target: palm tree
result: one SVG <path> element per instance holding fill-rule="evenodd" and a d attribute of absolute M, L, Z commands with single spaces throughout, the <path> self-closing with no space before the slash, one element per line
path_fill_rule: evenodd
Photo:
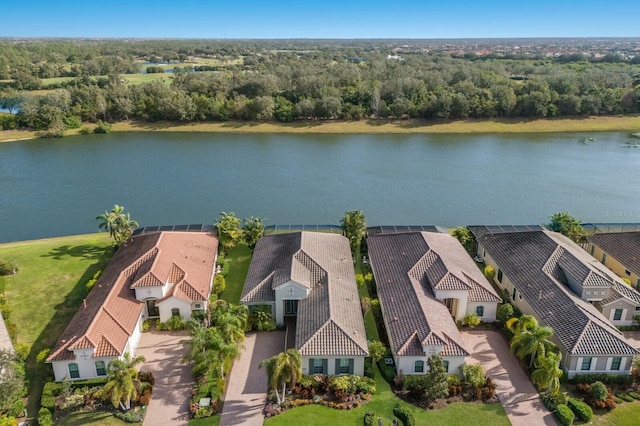
<path fill-rule="evenodd" d="M 553 347 L 554 345 L 549 339 L 553 334 L 553 328 L 546 326 L 539 326 L 529 330 L 530 329 L 525 329 L 514 336 L 511 342 L 511 349 L 520 359 L 524 359 L 526 356 L 530 355 L 530 362 L 529 367 L 531 368 L 538 356 L 544 357 L 547 349 Z"/>
<path fill-rule="evenodd" d="M 225 361 L 229 359 L 235 359 L 239 357 L 242 346 L 241 344 L 235 341 L 227 342 L 217 329 L 209 329 L 209 348 L 215 359 L 218 365 L 220 376 L 223 380 L 225 377 Z"/>
<path fill-rule="evenodd" d="M 124 207 L 116 204 L 111 212 L 106 212 L 96 217 L 96 219 L 100 221 L 99 228 L 108 231 L 110 235 L 114 239 L 117 246 L 121 245 L 125 242 L 132 236 L 133 232 L 139 225 L 136 221 L 131 219 L 129 213 L 124 214 Z"/>
<path fill-rule="evenodd" d="M 363 213 L 359 210 L 352 211 L 347 211 L 341 221 L 344 234 L 349 240 L 353 256 L 356 256 L 356 251 L 358 248 L 362 239 L 366 236 L 366 219 Z"/>
<path fill-rule="evenodd" d="M 279 403 L 283 401 L 286 391 L 286 385 L 289 384 L 292 388 L 302 375 L 301 358 L 300 353 L 295 349 L 289 349 L 259 363 L 261 368 L 266 367 L 270 388 L 274 389 Z M 278 387 L 282 385 L 282 392 L 281 397 L 278 393 Z"/>
<path fill-rule="evenodd" d="M 529 315 L 523 315 L 518 318 L 512 318 L 508 320 L 506 325 L 509 330 L 514 334 L 514 336 L 524 330 L 531 330 L 539 326 L 538 322 L 533 316 Z"/>
<path fill-rule="evenodd" d="M 126 352 L 122 359 L 116 359 L 110 362 L 108 366 L 108 382 L 103 386 L 103 391 L 110 399 L 115 409 L 119 405 L 124 410 L 130 410 L 130 400 L 136 397 L 140 383 L 137 378 L 138 376 L 137 365 L 145 361 L 144 356 L 138 356 L 132 359 L 130 353 Z"/>
<path fill-rule="evenodd" d="M 243 232 L 243 239 L 249 248 L 254 249 L 259 239 L 264 233 L 264 228 L 265 228 L 263 219 L 251 216 L 249 219 L 245 219 L 244 223 Z"/>
<path fill-rule="evenodd" d="M 189 349 L 183 358 L 183 362 L 192 362 L 194 375 L 204 374 L 212 363 L 215 361 L 215 355 L 210 349 L 210 339 L 211 330 L 206 328 L 196 320 L 192 318 L 187 324 L 190 334 L 191 339 L 183 342 L 183 344 L 188 345 Z"/>
<path fill-rule="evenodd" d="M 562 356 L 560 353 L 549 353 L 545 356 L 538 357 L 537 364 L 536 362 L 538 368 L 532 372 L 531 378 L 533 383 L 537 386 L 539 390 L 546 389 L 547 393 L 553 396 L 558 395 L 560 388 L 560 378 L 563 373 L 559 366 Z"/>

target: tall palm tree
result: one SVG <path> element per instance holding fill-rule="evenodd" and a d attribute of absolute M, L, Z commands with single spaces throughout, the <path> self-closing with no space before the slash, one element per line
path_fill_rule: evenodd
<path fill-rule="evenodd" d="M 264 360 L 260 363 L 260 368 L 264 366 L 267 370 L 267 374 L 269 379 L 269 386 L 275 390 L 279 404 L 284 399 L 287 384 L 293 387 L 297 381 L 302 375 L 301 358 L 300 353 L 295 349 L 289 349 L 278 354 L 271 358 Z M 282 385 L 282 396 L 279 395 L 277 388 Z"/>
<path fill-rule="evenodd" d="M 119 405 L 124 410 L 129 410 L 131 399 L 136 397 L 140 383 L 138 380 L 138 373 L 136 366 L 146 360 L 143 356 L 137 356 L 133 359 L 128 351 L 121 359 L 116 359 L 110 362 L 108 366 L 108 380 L 102 390 L 110 399 L 116 409 Z"/>
<path fill-rule="evenodd" d="M 549 353 L 545 356 L 539 357 L 536 364 L 538 368 L 532 372 L 531 378 L 533 383 L 541 390 L 546 389 L 547 393 L 553 396 L 558 395 L 560 388 L 560 378 L 563 373 L 559 366 L 562 356 L 560 353 Z"/>
<path fill-rule="evenodd" d="M 205 327 L 196 320 L 192 318 L 187 324 L 189 329 L 191 339 L 185 341 L 182 343 L 190 347 L 183 358 L 183 362 L 192 362 L 194 375 L 204 374 L 212 363 L 215 361 L 215 356 L 210 349 L 210 337 L 211 331 Z"/>
<path fill-rule="evenodd" d="M 109 232 L 110 236 L 114 239 L 117 246 L 121 245 L 125 242 L 132 236 L 133 232 L 139 225 L 135 220 L 132 220 L 129 213 L 124 214 L 124 207 L 116 204 L 111 212 L 106 212 L 96 217 L 96 219 L 100 221 L 98 225 L 100 229 L 104 229 Z"/>
<path fill-rule="evenodd" d="M 520 359 L 524 359 L 526 356 L 530 356 L 530 362 L 529 367 L 532 367 L 538 356 L 544 357 L 547 349 L 553 347 L 554 345 L 549 339 L 553 334 L 553 330 L 551 327 L 543 326 L 539 326 L 530 330 L 525 329 L 514 336 L 511 342 L 511 349 Z"/>
<path fill-rule="evenodd" d="M 229 359 L 235 359 L 239 357 L 242 346 L 241 344 L 235 341 L 227 342 L 217 329 L 209 329 L 209 340 L 208 342 L 210 351 L 215 358 L 219 368 L 220 376 L 223 380 L 225 377 L 225 361 Z"/>
<path fill-rule="evenodd" d="M 539 326 L 538 322 L 533 316 L 529 315 L 523 315 L 518 318 L 512 318 L 508 320 L 506 325 L 509 330 L 515 335 L 516 335 L 524 330 L 531 330 Z"/>

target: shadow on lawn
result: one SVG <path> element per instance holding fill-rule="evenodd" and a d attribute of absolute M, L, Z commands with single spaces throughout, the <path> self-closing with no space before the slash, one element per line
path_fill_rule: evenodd
<path fill-rule="evenodd" d="M 50 364 L 41 365 L 36 362 L 37 355 L 44 349 L 52 349 L 60 336 L 76 312 L 86 294 L 86 284 L 98 270 L 103 269 L 109 262 L 115 251 L 113 246 L 102 248 L 89 245 L 84 245 L 75 247 L 63 246 L 54 249 L 47 255 L 59 260 L 63 256 L 85 257 L 98 260 L 89 266 L 66 296 L 63 302 L 56 306 L 56 312 L 54 316 L 34 342 L 32 346 L 26 362 L 29 392 L 27 406 L 28 417 L 35 417 L 40 406 L 40 398 L 45 381 L 52 376 L 52 369 Z"/>
<path fill-rule="evenodd" d="M 84 244 L 75 246 L 65 245 L 54 248 L 47 255 L 41 255 L 41 257 L 50 257 L 54 259 L 61 259 L 65 257 L 82 257 L 88 259 L 100 259 L 105 252 L 103 248 L 90 244 Z"/>

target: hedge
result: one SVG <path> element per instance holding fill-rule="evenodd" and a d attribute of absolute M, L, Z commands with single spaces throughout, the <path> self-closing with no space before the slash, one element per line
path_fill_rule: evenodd
<path fill-rule="evenodd" d="M 623 392 L 618 392 L 614 395 L 620 399 L 625 401 L 628 402 L 633 402 L 634 400 L 631 396 Z"/>
<path fill-rule="evenodd" d="M 588 422 L 593 418 L 593 411 L 591 407 L 582 401 L 572 398 L 567 403 L 568 407 L 572 410 L 579 419 L 583 421 Z"/>
<path fill-rule="evenodd" d="M 47 409 L 43 407 L 39 410 L 37 419 L 38 421 L 38 425 L 41 426 L 52 426 L 53 424 L 52 413 Z"/>
<path fill-rule="evenodd" d="M 625 386 L 631 386 L 634 381 L 634 376 L 628 375 L 615 374 L 601 373 L 594 373 L 590 374 L 579 374 L 573 377 L 570 381 L 574 384 L 586 383 L 589 384 L 599 381 L 605 384 L 611 385 L 613 384 Z"/>
<path fill-rule="evenodd" d="M 566 426 L 572 425 L 575 417 L 573 412 L 568 406 L 564 404 L 558 405 L 555 413 L 561 425 Z"/>
<path fill-rule="evenodd" d="M 365 426 L 374 426 L 375 416 L 375 412 L 371 411 L 367 411 L 365 414 L 363 421 L 364 425 Z"/>
<path fill-rule="evenodd" d="M 412 412 L 407 408 L 400 405 L 396 403 L 393 409 L 393 414 L 402 422 L 404 426 L 415 426 L 415 418 Z"/>
<path fill-rule="evenodd" d="M 394 366 L 389 365 L 384 362 L 384 358 L 378 362 L 378 366 L 381 374 L 386 381 L 390 384 L 394 384 L 394 380 L 396 375 L 396 373 L 393 367 Z"/>

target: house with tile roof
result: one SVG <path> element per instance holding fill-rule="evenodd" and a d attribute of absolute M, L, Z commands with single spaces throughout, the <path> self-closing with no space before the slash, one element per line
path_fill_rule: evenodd
<path fill-rule="evenodd" d="M 402 232 L 372 235 L 367 240 L 370 261 L 376 282 L 378 296 L 396 368 L 404 374 L 425 374 L 426 362 L 431 355 L 437 354 L 442 357 L 447 371 L 455 373 L 470 353 L 466 347 L 454 321 L 463 319 L 468 313 L 475 313 L 484 321 L 495 322 L 497 306 L 501 299 L 459 242 L 449 234 L 433 232 Z"/>
<path fill-rule="evenodd" d="M 364 360 L 368 355 L 368 347 L 349 242 L 343 235 L 305 231 L 262 236 L 255 248 L 240 301 L 251 309 L 258 305 L 270 305 L 277 324 L 282 325 L 286 322 L 295 328 L 294 341 L 288 343 L 301 353 L 303 374 L 364 374 Z"/>
<path fill-rule="evenodd" d="M 218 239 L 210 233 L 192 232 L 157 232 L 135 236 L 117 251 L 63 333 L 47 359 L 52 364 L 56 381 L 62 380 L 66 377 L 72 380 L 106 376 L 106 367 L 111 360 L 121 357 L 127 352 L 134 354 L 140 340 L 143 320 L 158 318 L 163 322 L 174 316 L 179 316 L 188 321 L 193 311 L 206 310 L 216 263 Z"/>
<path fill-rule="evenodd" d="M 617 275 L 630 281 L 631 287 L 620 283 L 616 285 L 610 298 L 601 302 L 601 309 L 604 315 L 617 325 L 630 325 L 638 323 L 635 318 L 640 315 L 640 293 L 636 290 L 640 284 L 640 231 L 628 232 L 597 233 L 587 237 L 587 245 L 586 249 L 589 253 Z"/>
<path fill-rule="evenodd" d="M 606 303 L 624 285 L 617 276 L 595 260 L 579 246 L 561 234 L 542 229 L 529 231 L 494 230 L 490 231 L 481 227 L 472 227 L 478 246 L 478 255 L 483 257 L 487 265 L 492 265 L 496 270 L 495 283 L 508 292 L 514 304 L 525 314 L 532 315 L 542 324 L 552 327 L 554 331 L 554 340 L 563 355 L 561 367 L 572 377 L 577 374 L 601 372 L 607 373 L 628 374 L 634 356 L 640 352 L 628 343 L 621 332 L 597 309 L 599 304 Z"/>

